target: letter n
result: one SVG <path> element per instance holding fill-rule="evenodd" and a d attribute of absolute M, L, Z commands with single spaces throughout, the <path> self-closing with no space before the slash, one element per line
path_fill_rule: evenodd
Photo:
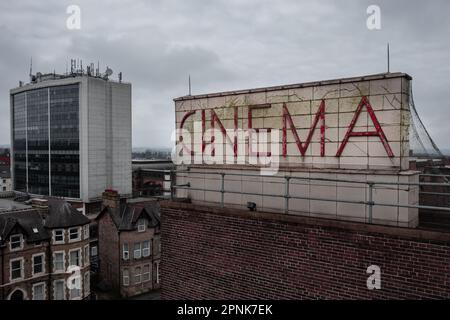
<path fill-rule="evenodd" d="M 363 136 L 367 137 L 372 136 L 378 136 L 380 139 L 389 157 L 395 157 L 392 151 L 382 128 L 376 116 L 374 111 L 367 98 L 363 96 L 356 110 L 353 118 L 350 124 L 347 132 L 337 152 L 336 157 L 340 157 L 348 141 L 352 137 L 359 137 Z M 357 132 L 353 131 L 359 116 L 364 106 L 365 106 L 375 128 L 375 131 Z"/>

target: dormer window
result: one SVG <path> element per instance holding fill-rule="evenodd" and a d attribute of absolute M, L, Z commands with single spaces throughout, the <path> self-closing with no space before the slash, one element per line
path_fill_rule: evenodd
<path fill-rule="evenodd" d="M 146 228 L 146 220 L 141 218 L 140 220 L 139 218 L 137 225 L 138 223 L 138 232 L 145 232 Z"/>
<path fill-rule="evenodd" d="M 56 244 L 63 244 L 64 242 L 64 230 L 60 229 L 53 231 L 53 242 Z"/>
<path fill-rule="evenodd" d="M 14 251 L 21 250 L 23 247 L 23 236 L 20 234 L 16 234 L 18 235 L 12 235 L 10 238 L 10 251 Z"/>

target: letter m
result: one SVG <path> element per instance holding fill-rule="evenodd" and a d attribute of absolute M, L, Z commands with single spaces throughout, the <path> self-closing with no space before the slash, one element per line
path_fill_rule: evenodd
<path fill-rule="evenodd" d="M 298 148 L 302 156 L 304 156 L 308 148 L 315 130 L 319 121 L 321 122 L 320 131 L 320 135 L 321 157 L 325 157 L 325 102 L 323 99 L 315 116 L 314 122 L 311 126 L 309 133 L 304 144 L 301 141 L 299 137 L 291 116 L 285 104 L 283 104 L 283 156 L 286 157 L 287 155 L 287 127 L 288 123 L 293 134 Z"/>

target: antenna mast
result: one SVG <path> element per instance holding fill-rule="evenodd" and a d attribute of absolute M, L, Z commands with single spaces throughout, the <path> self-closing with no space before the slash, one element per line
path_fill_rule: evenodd
<path fill-rule="evenodd" d="M 31 56 L 30 63 L 30 69 L 29 73 L 30 81 L 32 81 L 32 58 Z"/>
<path fill-rule="evenodd" d="M 188 79 L 189 92 L 189 96 L 191 96 L 191 80 L 190 73 Z"/>
<path fill-rule="evenodd" d="M 388 42 L 387 45 L 387 72 L 390 73 L 390 46 Z"/>

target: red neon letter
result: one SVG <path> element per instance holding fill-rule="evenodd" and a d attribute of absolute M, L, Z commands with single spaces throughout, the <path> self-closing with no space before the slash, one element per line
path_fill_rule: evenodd
<path fill-rule="evenodd" d="M 184 125 L 184 124 L 189 117 L 196 113 L 196 111 L 189 111 L 191 112 L 187 112 L 183 117 L 180 124 L 180 130 L 183 129 Z M 193 157 L 194 154 L 195 153 L 188 148 L 187 148 L 183 142 L 183 138 L 182 134 L 179 138 L 180 143 L 182 143 L 183 149 L 190 153 Z"/>
<path fill-rule="evenodd" d="M 317 112 L 313 123 L 311 127 L 308 135 L 306 140 L 304 144 L 302 144 L 290 114 L 285 104 L 283 104 L 283 156 L 286 157 L 287 155 L 287 122 L 289 122 L 289 126 L 293 134 L 298 148 L 302 156 L 304 156 L 308 148 L 312 138 L 314 132 L 320 119 L 321 121 L 320 131 L 321 137 L 321 157 L 325 157 L 325 102 L 323 99 Z"/>
<path fill-rule="evenodd" d="M 234 156 L 237 157 L 237 136 L 236 132 L 238 128 L 238 111 L 237 107 L 234 107 L 234 133 L 235 131 L 234 138 L 234 142 L 232 142 L 230 138 L 227 134 L 226 129 L 223 125 L 221 121 L 213 109 L 211 109 L 211 128 L 214 129 L 215 127 L 215 123 L 217 122 L 222 133 L 229 142 L 229 143 L 233 144 Z M 203 135 L 205 131 L 205 119 L 204 112 L 203 110 L 202 117 L 202 119 Z M 211 153 L 213 157 L 215 154 L 215 148 L 213 147 Z M 211 140 L 211 144 L 213 144 L 216 137 L 212 136 Z M 205 145 L 204 141 L 203 144 L 203 150 L 201 151 L 204 151 Z"/>
<path fill-rule="evenodd" d="M 353 118 L 349 126 L 349 128 L 337 152 L 336 157 L 340 157 L 350 137 L 361 136 L 378 136 L 380 139 L 389 157 L 395 157 L 392 151 L 380 124 L 369 102 L 365 96 L 363 96 L 356 110 Z M 362 110 L 362 106 L 365 106 L 370 117 L 375 127 L 375 131 L 359 132 L 353 132 L 354 127 Z"/>

